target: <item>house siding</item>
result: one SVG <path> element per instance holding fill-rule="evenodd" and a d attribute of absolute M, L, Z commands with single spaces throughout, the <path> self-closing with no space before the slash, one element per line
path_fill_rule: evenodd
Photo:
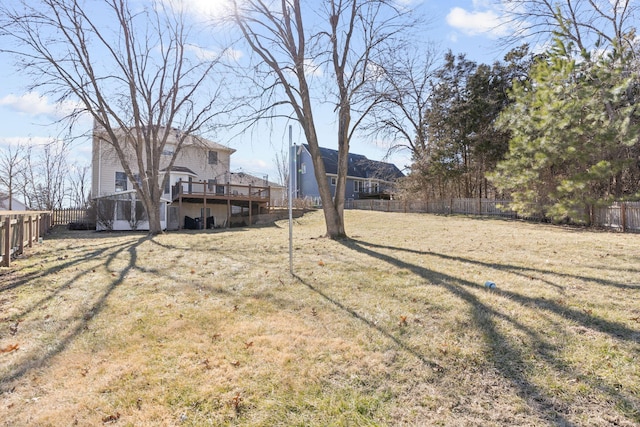
<path fill-rule="evenodd" d="M 175 165 L 189 168 L 198 176 L 193 179 L 204 181 L 211 179 L 215 179 L 225 184 L 228 180 L 230 165 L 230 155 L 234 150 L 212 143 L 204 145 L 188 144 L 184 145 L 176 158 Z M 92 170 L 92 194 L 96 197 L 114 194 L 116 192 L 115 185 L 115 172 L 125 172 L 113 146 L 95 137 L 93 143 Z M 208 164 L 208 150 L 216 151 L 218 155 L 217 164 Z M 170 162 L 170 155 L 163 155 L 161 161 L 161 168 L 165 168 Z M 185 174 L 175 174 L 170 182 L 172 186 L 180 177 L 185 178 Z M 165 150 L 171 152 L 175 147 L 175 143 L 169 141 Z M 127 190 L 133 189 L 133 183 L 127 178 Z M 133 174 L 140 173 L 136 165 L 131 165 Z"/>
<path fill-rule="evenodd" d="M 297 170 L 298 195 L 297 196 L 301 198 L 308 197 L 315 198 L 320 196 L 319 191 L 319 187 L 316 180 L 314 172 L 314 168 L 311 155 L 308 151 L 305 146 L 300 146 L 298 153 Z M 332 189 L 332 197 L 335 190 L 335 186 Z"/>
<path fill-rule="evenodd" d="M 395 166 L 384 162 L 371 161 L 364 156 L 350 153 L 348 168 L 349 172 L 356 173 L 360 172 L 364 176 L 358 176 L 348 175 L 346 178 L 345 195 L 345 199 L 359 200 L 363 194 L 355 190 L 356 181 L 363 181 L 364 191 L 377 185 L 378 193 L 392 189 L 392 183 L 376 177 L 376 173 L 362 167 L 362 164 L 379 166 L 385 169 L 389 169 L 394 179 L 403 175 Z M 297 153 L 298 171 L 297 170 L 298 183 L 297 196 L 300 198 L 317 198 L 320 196 L 317 182 L 315 178 L 314 168 L 310 153 L 304 144 L 298 147 Z M 332 197 L 335 197 L 336 186 L 331 184 L 331 178 L 337 179 L 337 158 L 331 159 L 328 166 L 327 159 L 323 157 L 327 171 L 326 175 L 326 179 L 330 189 Z M 321 152 L 325 153 L 329 152 L 337 157 L 337 151 L 321 148 Z"/>
<path fill-rule="evenodd" d="M 186 168 L 192 172 L 184 171 L 170 171 L 170 187 L 179 180 L 188 181 L 190 177 L 195 182 L 207 182 L 214 179 L 219 183 L 228 183 L 230 178 L 230 156 L 236 150 L 205 140 L 192 138 L 184 143 L 174 162 L 174 167 Z M 118 198 L 127 198 L 127 192 L 131 193 L 134 188 L 133 183 L 127 177 L 127 187 L 125 192 L 116 192 L 116 172 L 124 172 L 124 168 L 121 163 L 114 148 L 107 142 L 100 140 L 99 136 L 94 128 L 92 163 L 92 193 L 93 197 L 113 196 L 119 194 Z M 184 215 L 199 219 L 203 203 L 183 203 L 180 223 L 184 226 Z M 212 204 L 207 206 L 217 225 L 223 224 L 227 217 L 227 205 Z M 175 139 L 167 142 L 164 154 L 161 159 L 161 169 L 167 168 L 176 145 Z M 115 208 L 112 230 L 128 230 L 132 228 L 129 221 L 116 218 Z M 161 205 L 161 222 L 164 229 L 167 223 L 167 207 L 171 198 L 165 193 L 165 200 Z M 141 221 L 137 224 L 136 229 L 148 229 L 148 221 Z M 140 173 L 136 164 L 131 164 L 131 171 L 134 174 Z M 215 151 L 218 156 L 209 156 L 209 151 Z M 209 164 L 209 158 L 218 160 L 213 164 Z M 135 154 L 131 151 L 128 155 L 133 159 Z M 131 194 L 131 200 L 135 202 L 135 194 Z M 99 223 L 97 229 L 103 228 Z M 161 173 L 160 179 L 164 178 Z"/>

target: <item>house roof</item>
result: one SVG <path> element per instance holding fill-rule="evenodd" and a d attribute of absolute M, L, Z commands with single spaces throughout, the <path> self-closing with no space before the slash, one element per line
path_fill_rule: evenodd
<path fill-rule="evenodd" d="M 25 204 L 19 201 L 14 198 L 12 198 L 12 210 L 19 211 L 23 211 L 27 210 L 27 208 Z M 8 195 L 0 194 L 0 210 L 8 210 L 9 208 L 9 199 Z"/>
<path fill-rule="evenodd" d="M 347 174 L 349 177 L 364 178 L 372 178 L 387 181 L 392 181 L 405 176 L 395 164 L 379 161 L 371 160 L 363 155 L 349 153 L 348 158 L 348 169 Z M 338 155 L 338 151 L 336 150 L 320 147 L 321 154 L 327 174 L 333 174 L 337 175 Z M 307 144 L 302 145 L 310 153 L 309 148 Z"/>
<path fill-rule="evenodd" d="M 204 146 L 219 151 L 227 152 L 232 155 L 236 150 L 198 135 L 193 134 L 184 140 L 184 146 Z M 173 127 L 171 129 L 170 137 L 167 141 L 167 145 L 172 146 L 176 144 L 176 140 L 182 132 L 180 129 Z M 104 128 L 96 123 L 94 119 L 94 135 L 104 133 Z M 116 131 L 128 135 L 123 128 L 115 128 Z M 162 127 L 163 130 L 166 127 Z"/>
<path fill-rule="evenodd" d="M 260 178 L 244 172 L 232 172 L 230 175 L 230 184 L 245 185 L 266 186 L 275 187 L 283 187 L 282 185 L 269 181 L 265 178 Z"/>
<path fill-rule="evenodd" d="M 171 168 L 171 172 L 183 173 L 195 176 L 197 176 L 197 174 L 187 167 L 181 166 L 174 166 Z M 166 171 L 167 168 L 163 168 L 162 170 L 163 172 Z"/>

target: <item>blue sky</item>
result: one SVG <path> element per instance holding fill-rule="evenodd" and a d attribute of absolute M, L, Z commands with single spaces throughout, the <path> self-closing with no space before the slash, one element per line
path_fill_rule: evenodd
<path fill-rule="evenodd" d="M 443 55 L 448 48 L 455 53 L 464 53 L 472 60 L 489 63 L 502 58 L 504 51 L 497 48 L 497 38 L 507 30 L 504 26 L 496 30 L 497 25 L 502 22 L 499 4 L 494 0 L 401 0 L 407 3 L 411 3 L 418 11 L 431 19 L 431 23 L 424 29 L 424 39 L 434 42 Z M 0 144 L 15 143 L 19 141 L 37 143 L 49 142 L 61 131 L 54 123 L 71 106 L 55 104 L 52 98 L 40 93 L 26 91 L 29 83 L 22 72 L 12 67 L 12 58 L 0 55 L 0 134 Z M 283 125 L 281 130 L 274 126 L 268 131 L 250 132 L 242 137 L 233 137 L 229 134 L 220 133 L 215 136 L 215 141 L 238 150 L 232 157 L 232 171 L 242 171 L 259 175 L 268 175 L 272 179 L 276 177 L 275 154 L 288 144 L 288 125 Z M 369 138 L 358 138 L 352 142 L 351 149 L 352 153 L 363 154 L 374 160 L 381 160 L 387 151 Z M 75 144 L 70 161 L 89 164 L 90 160 L 91 143 L 87 141 Z M 329 130 L 325 136 L 321 135 L 321 144 L 330 148 L 335 148 L 330 130 L 334 127 L 333 118 L 327 118 L 325 123 L 321 122 L 319 127 Z M 398 153 L 388 159 L 402 169 L 409 163 L 407 153 Z M 191 6 L 211 9 L 219 0 L 189 0 Z M 294 142 L 303 143 L 302 137 L 294 122 Z M 90 129 L 91 123 L 86 119 L 76 133 L 81 133 L 81 128 Z M 255 141 L 259 133 L 260 141 Z"/>

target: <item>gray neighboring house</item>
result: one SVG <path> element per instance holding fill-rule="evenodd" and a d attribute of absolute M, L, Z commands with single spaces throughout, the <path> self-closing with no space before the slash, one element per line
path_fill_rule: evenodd
<path fill-rule="evenodd" d="M 349 153 L 345 200 L 370 199 L 391 199 L 395 191 L 395 181 L 405 176 L 395 164 L 371 160 L 363 155 Z M 304 198 L 318 199 L 320 195 L 314 172 L 314 168 L 308 145 L 303 143 L 296 149 L 297 180 L 297 197 Z M 326 172 L 326 179 L 330 186 L 332 196 L 335 196 L 337 176 L 338 151 L 331 149 L 320 147 L 321 154 Z"/>
<path fill-rule="evenodd" d="M 16 211 L 24 211 L 28 210 L 25 204 L 19 201 L 14 198 L 12 198 L 11 205 L 11 210 Z M 0 210 L 9 210 L 9 200 L 8 196 L 4 195 L 0 195 Z"/>

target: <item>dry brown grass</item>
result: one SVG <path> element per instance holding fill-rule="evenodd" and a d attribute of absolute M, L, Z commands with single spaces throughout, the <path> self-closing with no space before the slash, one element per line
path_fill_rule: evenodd
<path fill-rule="evenodd" d="M 0 426 L 35 425 L 187 425 L 319 426 L 332 425 L 501 425 L 631 426 L 640 424 L 640 239 L 636 236 L 497 220 L 348 211 L 346 224 L 352 240 L 337 242 L 324 239 L 321 213 L 311 213 L 295 222 L 295 278 L 288 274 L 287 221 L 272 227 L 228 231 L 171 233 L 151 238 L 138 234 L 57 231 L 9 268 L 0 270 L 0 349 L 19 348 L 0 354 Z M 498 283 L 494 291 L 483 288 L 486 279 Z"/>

